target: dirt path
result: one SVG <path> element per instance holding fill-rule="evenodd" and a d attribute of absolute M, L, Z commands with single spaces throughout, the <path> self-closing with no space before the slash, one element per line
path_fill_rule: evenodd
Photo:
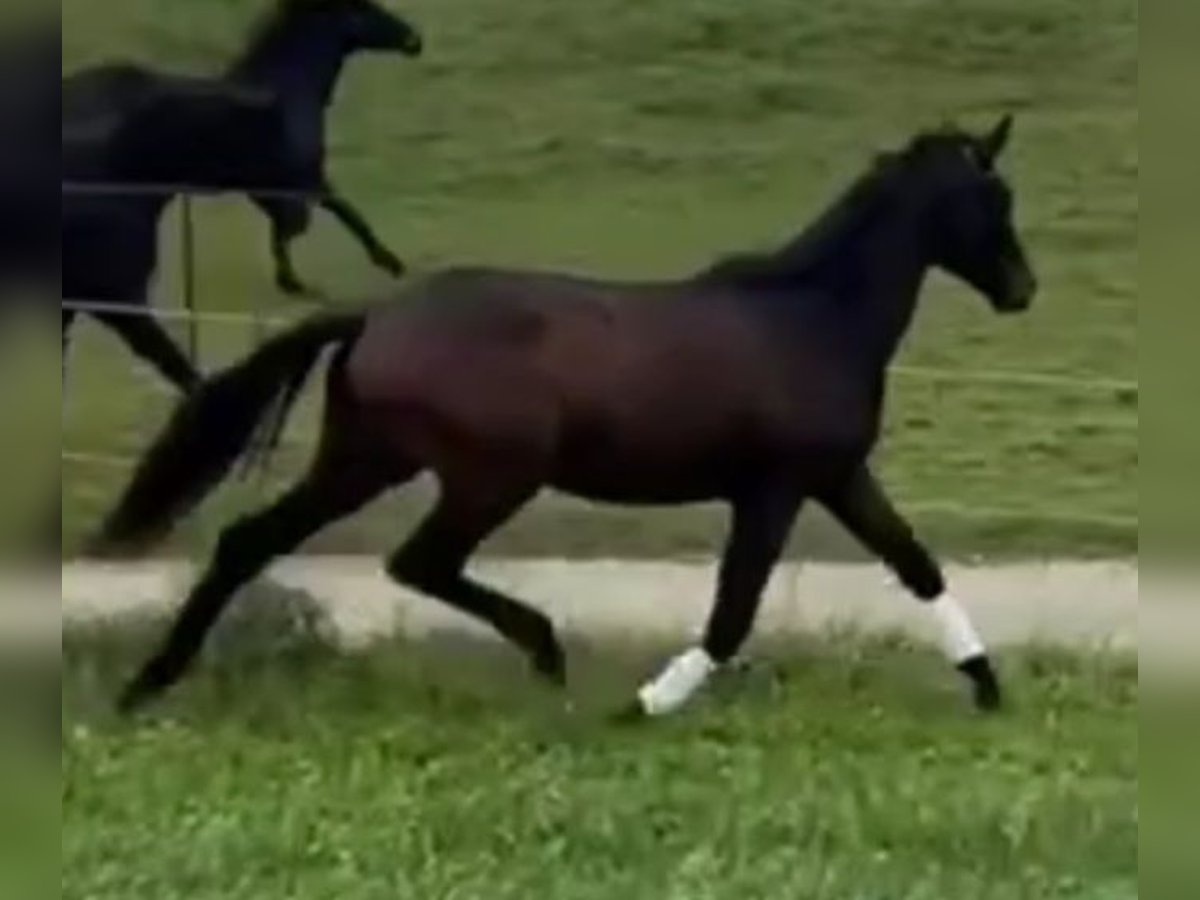
<path fill-rule="evenodd" d="M 1139 629 L 1139 583 L 1136 563 L 1064 563 L 952 568 L 949 574 L 957 596 L 972 610 L 981 631 L 996 645 L 1034 643 L 1134 651 L 1150 647 L 1154 657 L 1195 659 L 1200 643 L 1200 603 L 1149 602 Z M 683 563 L 581 562 L 551 560 L 515 562 L 492 561 L 479 564 L 479 575 L 524 597 L 549 613 L 566 632 L 616 636 L 633 634 L 683 640 L 694 634 L 707 614 L 713 576 L 711 565 Z M 170 609 L 178 600 L 191 573 L 188 566 L 178 563 L 150 563 L 126 568 L 81 564 L 62 568 L 61 585 L 0 580 L 0 633 L 7 638 L 32 636 L 54 641 L 65 623 L 86 623 Z M 874 566 L 817 564 L 782 568 L 769 591 L 759 626 L 760 633 L 785 634 L 847 628 L 868 632 L 898 632 L 930 640 L 929 618 Z M 305 558 L 286 561 L 273 568 L 270 579 L 283 588 L 312 597 L 335 637 L 351 648 L 400 631 L 415 635 L 476 627 L 452 611 L 399 590 L 381 574 L 377 560 L 354 558 Z M 53 593 L 61 587 L 61 604 L 54 604 Z"/>

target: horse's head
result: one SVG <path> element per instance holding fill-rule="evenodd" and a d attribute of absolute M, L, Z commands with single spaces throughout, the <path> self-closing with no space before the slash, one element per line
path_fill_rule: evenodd
<path fill-rule="evenodd" d="M 930 193 L 929 222 L 934 263 L 981 292 L 998 312 L 1020 312 L 1031 306 L 1038 284 L 1014 225 L 1014 192 L 997 170 L 997 164 L 1012 134 L 1013 119 L 1009 115 L 984 137 L 953 131 L 919 137 L 907 153 Z"/>
<path fill-rule="evenodd" d="M 388 10 L 378 0 L 286 0 L 295 11 L 295 15 L 307 17 L 310 23 L 325 33 L 339 36 L 345 52 L 372 51 L 397 52 L 414 58 L 423 52 L 423 39 L 418 30 L 398 15 Z"/>

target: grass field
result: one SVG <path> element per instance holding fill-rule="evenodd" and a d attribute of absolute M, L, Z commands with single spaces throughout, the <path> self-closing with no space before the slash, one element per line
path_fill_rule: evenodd
<path fill-rule="evenodd" d="M 269 616 L 226 631 L 202 671 L 146 725 L 115 724 L 107 708 L 112 688 L 141 653 L 132 635 L 74 634 L 64 638 L 62 789 L 62 897 L 88 900 L 315 898 L 595 899 L 922 898 L 1125 900 L 1138 893 L 1138 678 L 1136 661 L 1075 659 L 1031 650 L 1002 660 L 1016 704 L 1012 712 L 990 721 L 974 717 L 940 658 L 895 642 L 835 638 L 823 644 L 767 648 L 754 669 L 729 679 L 683 719 L 646 729 L 619 728 L 605 721 L 661 656 L 656 648 L 575 647 L 574 713 L 557 697 L 530 683 L 517 660 L 490 645 L 394 645 L 347 659 L 296 632 L 288 638 Z"/>
<path fill-rule="evenodd" d="M 904 363 L 947 371 L 949 378 L 898 377 L 883 465 L 891 484 L 938 546 L 950 552 L 1020 555 L 1135 554 L 1138 546 L 1137 235 L 1138 221 L 1137 0 L 854 0 L 724 2 L 720 0 L 595 0 L 586 4 L 539 0 L 413 0 L 403 8 L 427 33 L 429 53 L 421 61 L 366 59 L 351 68 L 331 126 L 334 171 L 396 249 L 420 269 L 458 262 L 490 262 L 629 276 L 671 276 L 697 268 L 721 253 L 766 245 L 793 235 L 878 152 L 950 117 L 982 126 L 1003 110 L 1020 114 L 1019 136 L 1008 167 L 1020 195 L 1020 218 L 1045 286 L 1037 311 L 1020 321 L 998 321 L 967 290 L 940 279 L 933 282 Z M 63 47 L 68 69 L 121 54 L 199 70 L 215 67 L 234 51 L 251 16 L 246 4 L 195 0 L 63 0 Z M 498 552 L 651 555 L 708 553 L 715 533 L 714 517 L 704 510 L 651 515 L 592 510 L 552 498 L 498 539 Z M 166 406 L 104 335 L 83 328 L 63 441 L 72 450 L 128 455 L 143 445 Z M 263 225 L 243 203 L 203 203 L 200 222 L 201 302 L 204 308 L 298 314 L 270 285 Z M 299 251 L 303 272 L 343 303 L 382 286 L 347 238 L 323 220 Z M 95 519 L 123 474 L 88 462 L 65 467 L 67 530 L 74 536 Z M 394 543 L 412 505 L 402 501 L 326 537 L 325 549 L 354 550 Z M 201 333 L 204 359 L 210 367 L 254 345 L 253 327 L 211 326 Z M 1078 386 L 980 383 L 969 375 L 997 371 L 1053 373 L 1082 380 Z M 845 549 L 817 524 L 796 543 L 797 551 L 825 554 Z M 159 290 L 168 306 L 179 295 L 171 250 Z M 1129 389 L 1088 387 L 1096 377 L 1128 381 Z M 38 379 L 50 409 L 54 380 Z"/>

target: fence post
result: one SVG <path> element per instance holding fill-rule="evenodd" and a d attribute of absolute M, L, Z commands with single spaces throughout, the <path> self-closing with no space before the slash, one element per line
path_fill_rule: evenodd
<path fill-rule="evenodd" d="M 188 314 L 188 339 L 189 353 L 193 365 L 199 366 L 199 344 L 196 302 L 196 263 L 194 214 L 192 194 L 186 192 L 182 194 L 181 209 L 181 222 L 182 286 L 184 306 Z"/>

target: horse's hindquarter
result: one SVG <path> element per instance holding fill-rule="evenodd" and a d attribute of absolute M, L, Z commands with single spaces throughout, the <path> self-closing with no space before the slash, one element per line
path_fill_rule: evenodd
<path fill-rule="evenodd" d="M 556 408 L 551 386 L 540 377 L 532 354 L 541 320 L 525 316 L 520 309 L 502 302 L 476 302 L 475 294 L 446 296 L 447 279 L 438 277 L 407 292 L 401 302 L 374 312 L 349 358 L 347 372 L 351 396 L 376 437 L 419 464 L 436 467 L 452 446 L 456 453 L 476 452 L 487 457 L 517 446 L 526 455 L 543 452 L 550 442 Z"/>

